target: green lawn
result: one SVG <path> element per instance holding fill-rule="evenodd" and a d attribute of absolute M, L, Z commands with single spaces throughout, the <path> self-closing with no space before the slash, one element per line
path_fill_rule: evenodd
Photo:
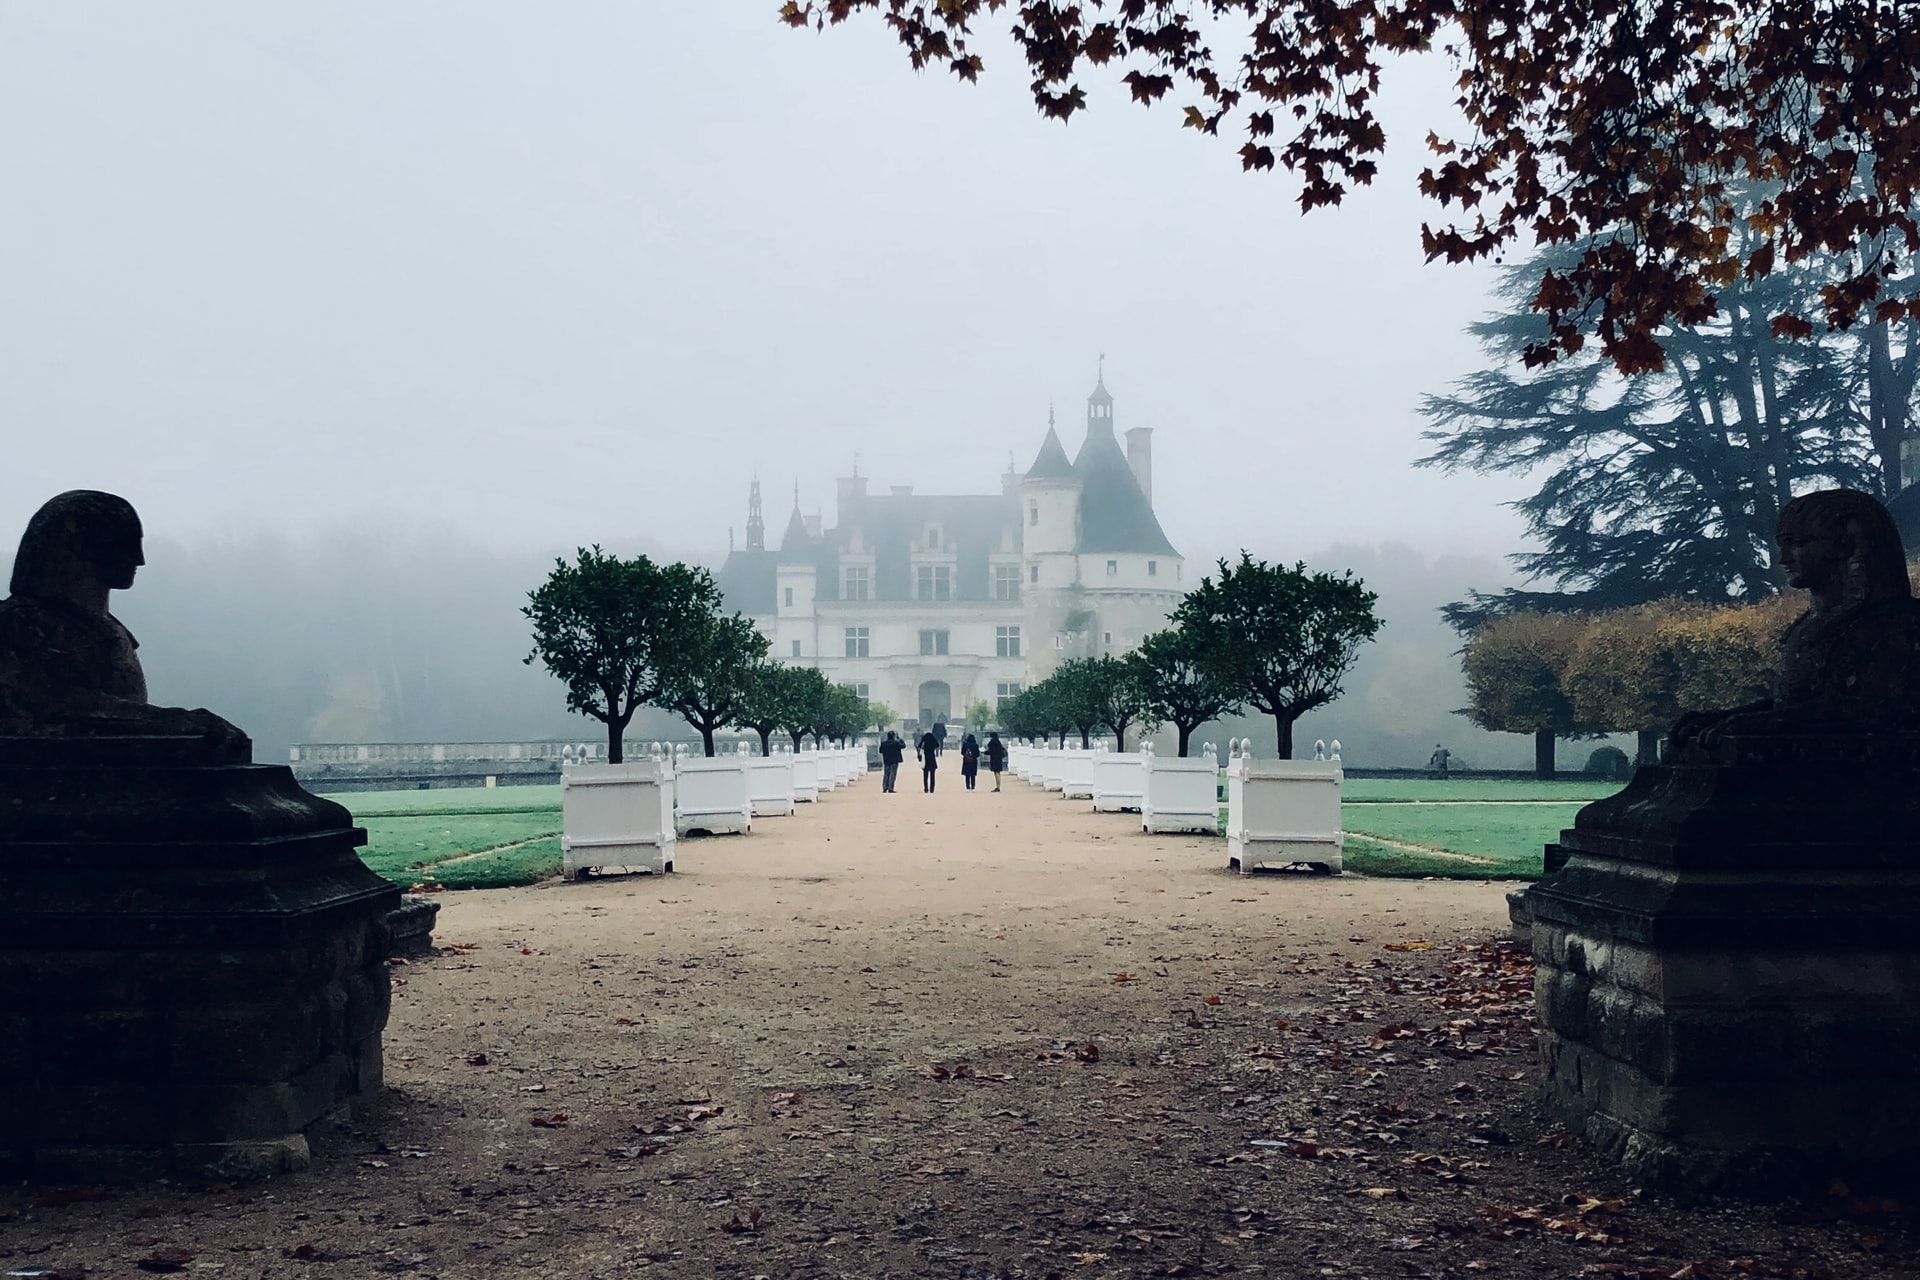
<path fill-rule="evenodd" d="M 1533 804 L 1363 803 L 1343 805 L 1343 824 L 1347 833 L 1345 862 L 1351 869 L 1367 874 L 1459 878 L 1537 878 L 1542 872 L 1543 846 L 1572 824 L 1580 803 Z"/>
<path fill-rule="evenodd" d="M 1608 781 L 1566 781 L 1539 782 L 1521 780 L 1407 779 L 1348 778 L 1343 781 L 1343 801 L 1348 804 L 1357 804 L 1402 801 L 1553 801 L 1584 802 L 1602 798 L 1618 791 L 1625 784 Z"/>
<path fill-rule="evenodd" d="M 421 791 L 345 793 L 329 797 L 346 806 L 369 832 L 369 844 L 360 856 L 373 871 L 405 887 L 431 880 L 450 888 L 477 888 L 527 884 L 559 871 L 562 859 L 558 836 L 561 826 L 559 787 L 541 787 L 440 789 Z"/>

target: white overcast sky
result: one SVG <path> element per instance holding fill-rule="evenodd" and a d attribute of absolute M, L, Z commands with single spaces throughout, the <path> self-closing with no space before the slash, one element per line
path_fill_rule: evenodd
<path fill-rule="evenodd" d="M 1488 270 L 1424 264 L 1413 176 L 1448 97 L 1444 62 L 1395 68 L 1386 175 L 1340 210 L 1299 216 L 1290 179 L 1240 173 L 1232 141 L 1179 130 L 1177 101 L 1143 112 L 1106 80 L 1088 79 L 1096 109 L 1066 126 L 1036 117 L 1010 44 L 990 42 L 981 86 L 915 73 L 874 20 L 814 36 L 776 24 L 777 0 L 119 3 L 0 2 L 0 534 L 10 542 L 35 504 L 66 487 L 112 488 L 133 498 L 153 535 L 319 533 L 348 524 L 455 530 L 498 547 L 650 543 L 717 557 L 758 470 L 777 537 L 797 478 L 806 507 L 832 513 L 832 481 L 855 461 L 875 485 L 992 492 L 1010 453 L 1027 466 L 1055 401 L 1072 450 L 1102 351 L 1119 427 L 1155 427 L 1157 507 L 1171 538 L 1191 557 L 1246 547 L 1286 559 L 1340 542 L 1406 540 L 1430 553 L 1516 550 L 1520 483 L 1419 472 L 1417 398 L 1472 370 L 1478 353 L 1460 329 L 1487 309 Z"/>

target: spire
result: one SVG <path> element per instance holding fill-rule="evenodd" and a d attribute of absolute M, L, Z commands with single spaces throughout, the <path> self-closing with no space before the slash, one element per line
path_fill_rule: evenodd
<path fill-rule="evenodd" d="M 794 490 L 794 504 L 781 546 L 782 552 L 804 548 L 811 540 L 806 521 L 800 506 L 799 487 L 796 479 Z"/>
<path fill-rule="evenodd" d="M 1072 476 L 1072 466 L 1059 439 L 1053 421 L 1054 415 L 1050 405 L 1048 429 L 1042 445 L 1034 461 L 1025 474 L 1025 479 L 1056 479 Z"/>
<path fill-rule="evenodd" d="M 746 530 L 746 542 L 748 551 L 761 551 L 765 549 L 765 530 L 759 481 L 755 478 L 751 481 L 749 504 L 749 512 Z"/>

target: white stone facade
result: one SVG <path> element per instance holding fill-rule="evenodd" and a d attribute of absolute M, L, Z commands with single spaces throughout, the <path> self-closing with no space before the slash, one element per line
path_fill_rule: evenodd
<path fill-rule="evenodd" d="M 835 526 L 824 530 L 795 506 L 778 550 L 767 548 L 757 482 L 752 490 L 746 548 L 731 552 L 718 577 L 729 606 L 750 616 L 770 640 L 772 658 L 819 667 L 828 677 L 892 708 L 910 730 L 933 721 L 960 722 L 973 702 L 993 703 L 1043 677 L 1069 657 L 1124 653 L 1161 627 L 1185 590 L 1183 560 L 1162 531 L 1151 507 L 1150 431 L 1130 430 L 1124 454 L 1113 433 L 1113 400 L 1101 384 L 1088 399 L 1088 430 L 1077 457 L 1070 462 L 1052 425 L 1031 468 L 1004 476 L 1000 495 L 919 496 L 906 487 L 869 495 L 864 476 L 840 479 Z"/>

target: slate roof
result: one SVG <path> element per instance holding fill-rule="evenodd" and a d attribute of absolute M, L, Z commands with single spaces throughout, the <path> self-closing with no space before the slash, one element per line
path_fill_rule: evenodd
<path fill-rule="evenodd" d="M 989 601 L 992 597 L 990 556 L 1000 552 L 1003 542 L 1017 552 L 1020 511 L 1016 496 L 885 495 L 851 498 L 842 510 L 840 526 L 816 538 L 809 536 L 797 510 L 778 551 L 732 551 L 716 576 L 728 609 L 759 616 L 774 613 L 779 565 L 811 565 L 816 571 L 816 599 L 839 601 L 845 586 L 840 574 L 840 556 L 851 548 L 855 529 L 860 533 L 863 551 L 875 557 L 869 600 L 910 602 L 916 589 L 911 555 L 930 524 L 940 525 L 943 548 L 954 551 L 952 601 Z"/>
<path fill-rule="evenodd" d="M 735 550 L 730 552 L 714 579 L 722 594 L 724 611 L 755 615 L 773 613 L 776 588 L 777 553 L 764 550 Z"/>
<path fill-rule="evenodd" d="M 1073 476 L 1073 468 L 1054 428 L 1050 425 L 1040 450 L 1024 478 L 1031 479 L 1064 479 Z"/>
<path fill-rule="evenodd" d="M 1159 523 L 1107 421 L 1093 421 L 1071 471 L 1082 481 L 1079 552 L 1084 553 L 1136 553 L 1178 555 Z"/>

